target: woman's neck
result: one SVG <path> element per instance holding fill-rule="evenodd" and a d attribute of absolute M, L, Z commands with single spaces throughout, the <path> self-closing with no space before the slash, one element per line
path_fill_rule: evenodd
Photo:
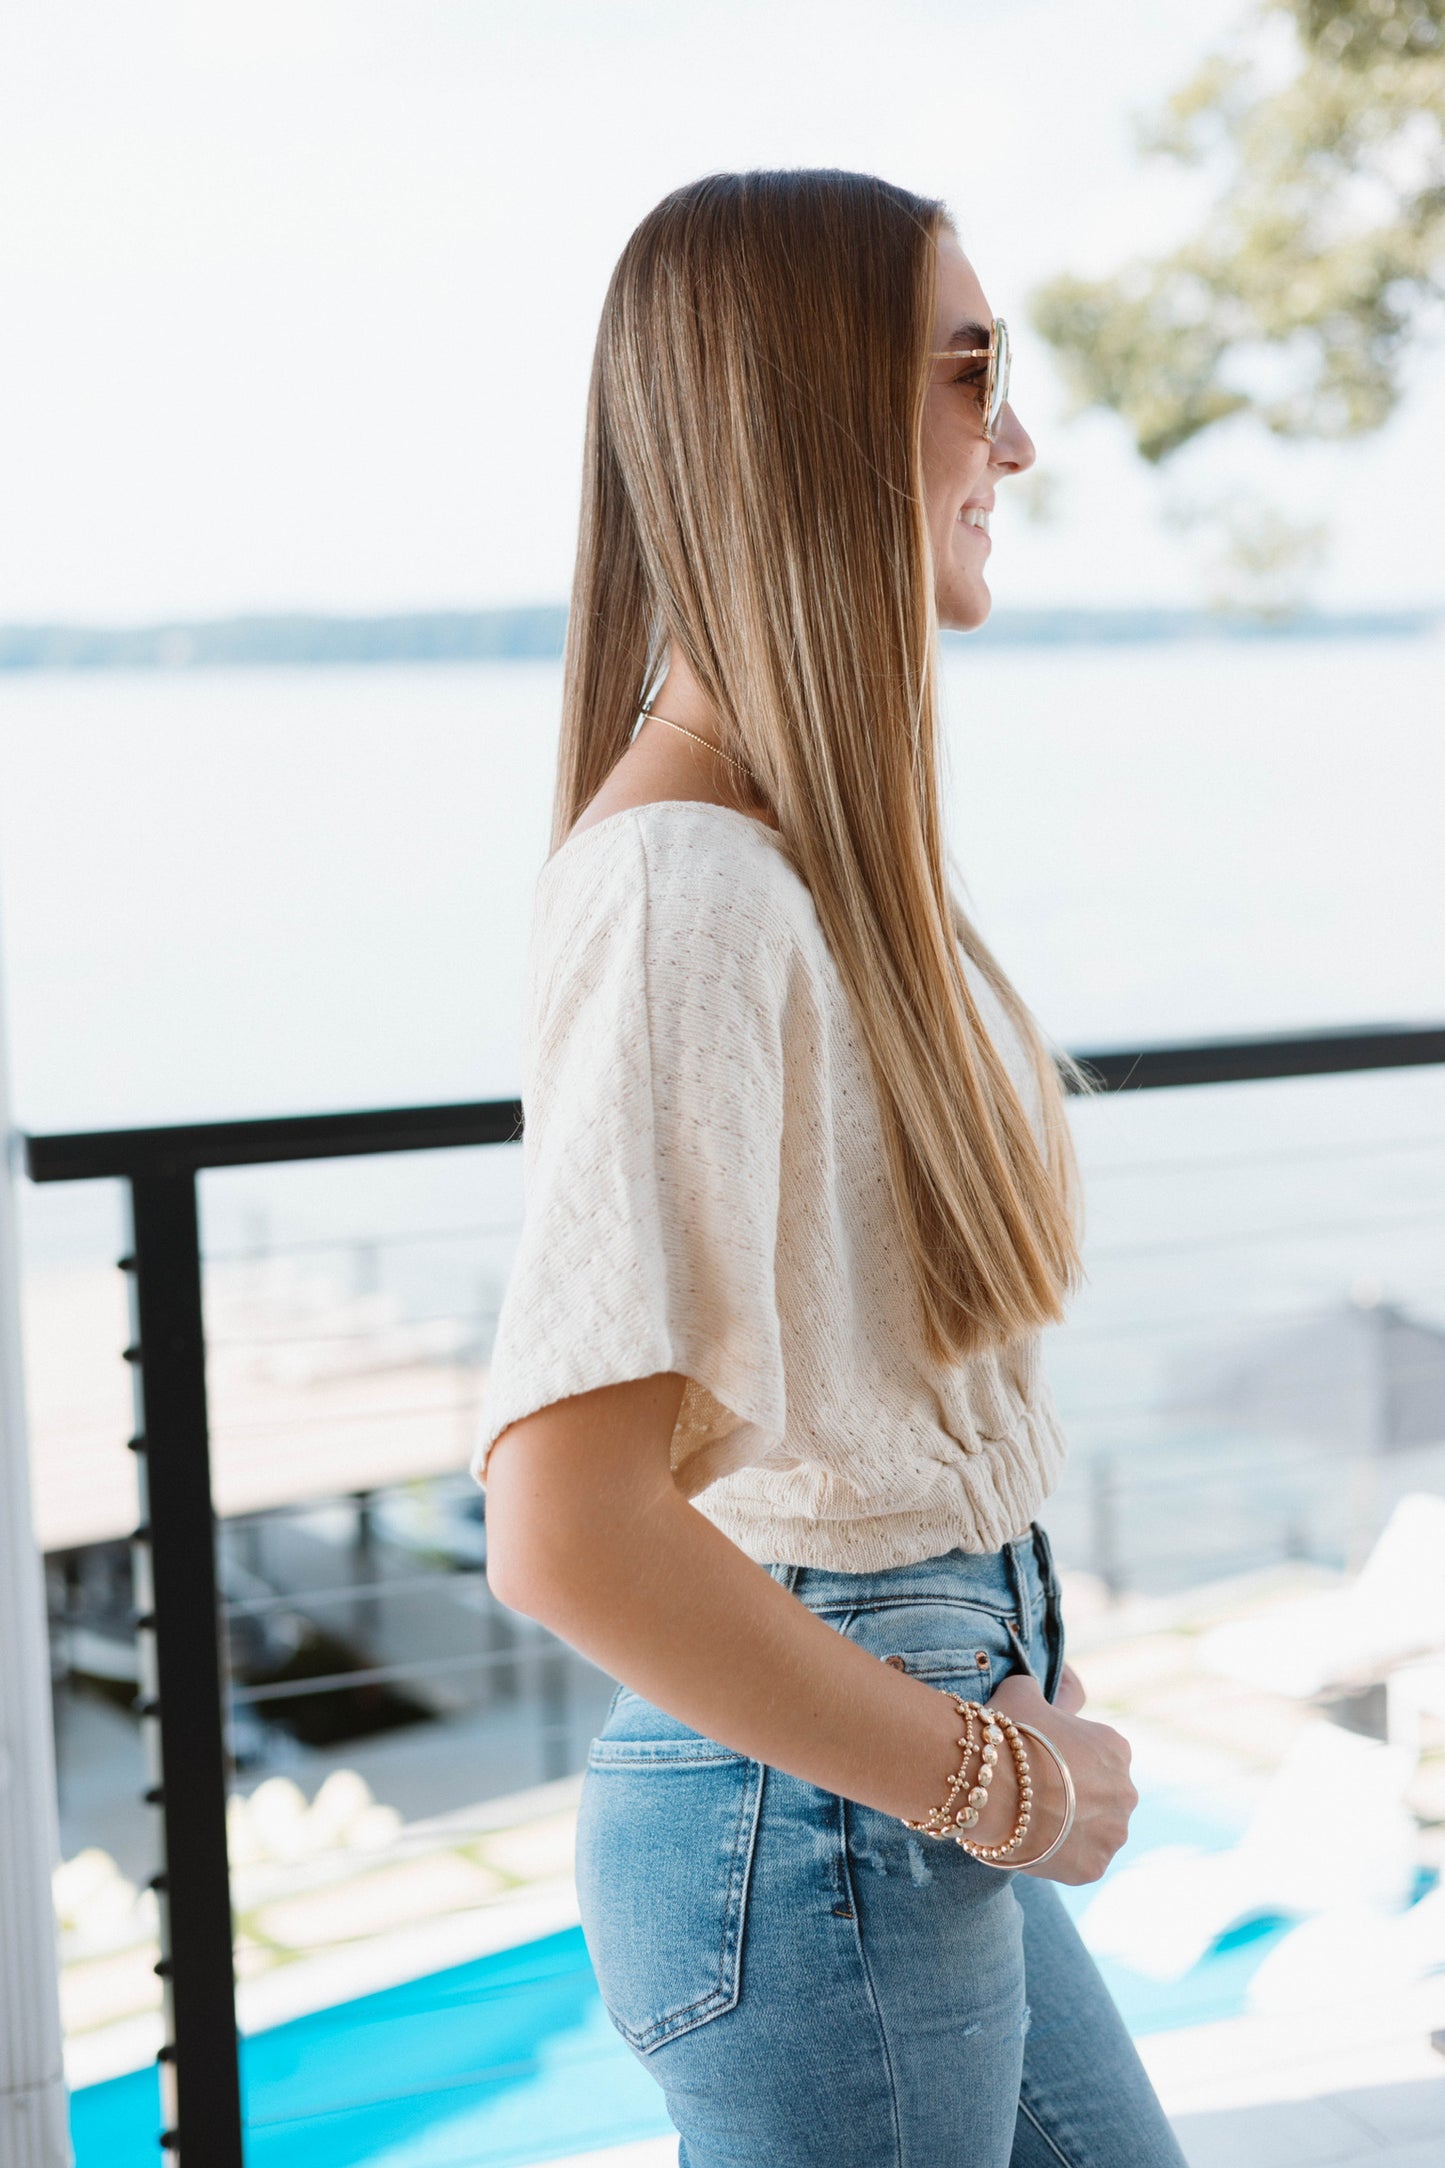
<path fill-rule="evenodd" d="M 722 733 L 716 713 L 684 660 L 673 651 L 664 677 L 648 708 L 652 720 L 644 720 L 626 752 L 569 832 L 576 833 L 623 809 L 660 801 L 682 800 L 718 804 L 749 813 L 771 827 L 778 825 L 749 778 L 736 769 L 720 751 Z"/>
<path fill-rule="evenodd" d="M 716 712 L 684 657 L 674 647 L 670 652 L 666 673 L 649 705 L 652 712 L 716 745 L 720 743 L 722 733 Z"/>

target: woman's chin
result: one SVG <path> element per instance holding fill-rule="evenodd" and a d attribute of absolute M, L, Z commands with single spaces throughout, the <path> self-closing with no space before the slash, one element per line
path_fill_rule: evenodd
<path fill-rule="evenodd" d="M 941 628 L 959 631 L 971 631 L 979 628 L 987 621 L 992 605 L 991 593 L 981 575 L 975 575 L 951 586 L 948 593 L 938 598 L 938 615 Z"/>

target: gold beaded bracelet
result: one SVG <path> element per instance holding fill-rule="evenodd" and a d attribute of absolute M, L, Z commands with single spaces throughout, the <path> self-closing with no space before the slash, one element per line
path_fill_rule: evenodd
<path fill-rule="evenodd" d="M 1029 1756 L 1018 1728 L 1011 1719 L 1000 1713 L 987 1711 L 985 1725 L 985 1751 L 992 1745 L 995 1756 L 1001 1739 L 1006 1738 L 1015 1766 L 1018 1783 L 1018 1802 L 1014 1826 L 1008 1838 L 1001 1843 L 985 1846 L 960 1836 L 956 1840 L 969 1855 L 986 1865 L 1003 1866 L 1010 1864 L 1009 1857 L 1022 1842 L 1031 1824 L 1033 1796 Z"/>
<path fill-rule="evenodd" d="M 952 1694 L 948 1696 L 964 1719 L 964 1732 L 957 1742 L 962 1751 L 959 1767 L 951 1779 L 945 1800 L 920 1819 L 901 1818 L 906 1828 L 953 1841 L 984 1865 L 1005 1866 L 1031 1826 L 1033 1794 L 1029 1757 L 1017 1727 L 1010 1718 L 992 1709 L 981 1710 L 977 1704 Z M 1013 1830 L 1003 1843 L 983 1847 L 964 1833 L 977 1824 L 986 1803 L 1002 1745 L 1007 1742 L 1018 1777 L 1019 1800 Z M 965 1781 L 969 1763 L 975 1754 L 979 1757 L 976 1777 L 960 1808 L 953 1804 Z"/>
<path fill-rule="evenodd" d="M 974 1734 L 979 1715 L 978 1705 L 951 1694 L 950 1699 L 964 1719 L 964 1733 L 956 1742 L 962 1750 L 960 1763 L 951 1780 L 944 1801 L 918 1820 L 902 1818 L 906 1827 L 939 1837 L 953 1835 L 955 1823 L 970 1826 L 977 1822 L 979 1809 L 986 1801 L 992 1762 L 996 1761 L 996 1752 L 986 1764 L 982 1757 L 982 1739 Z M 965 1782 L 970 1761 L 976 1752 L 979 1756 L 979 1779 L 960 1810 L 955 1811 L 954 1802 Z"/>

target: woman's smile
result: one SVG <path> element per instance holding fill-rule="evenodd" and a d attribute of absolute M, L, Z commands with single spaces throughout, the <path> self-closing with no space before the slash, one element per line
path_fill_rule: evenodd
<path fill-rule="evenodd" d="M 991 506 L 975 503 L 968 503 L 961 508 L 958 517 L 958 523 L 987 547 L 991 548 L 990 520 Z"/>

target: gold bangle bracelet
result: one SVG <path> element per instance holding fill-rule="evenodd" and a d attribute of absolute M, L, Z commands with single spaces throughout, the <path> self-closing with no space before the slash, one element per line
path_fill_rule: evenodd
<path fill-rule="evenodd" d="M 1033 1859 L 1014 1862 L 1018 1869 L 1035 1868 L 1055 1856 L 1070 1834 L 1075 1822 L 1077 1804 L 1075 1787 L 1069 1767 L 1056 1745 L 1044 1734 L 1031 1725 L 1020 1722 L 1017 1728 L 1035 1739 L 1051 1757 L 1059 1772 L 1064 1789 L 1065 1811 L 1062 1827 L 1050 1845 Z"/>

